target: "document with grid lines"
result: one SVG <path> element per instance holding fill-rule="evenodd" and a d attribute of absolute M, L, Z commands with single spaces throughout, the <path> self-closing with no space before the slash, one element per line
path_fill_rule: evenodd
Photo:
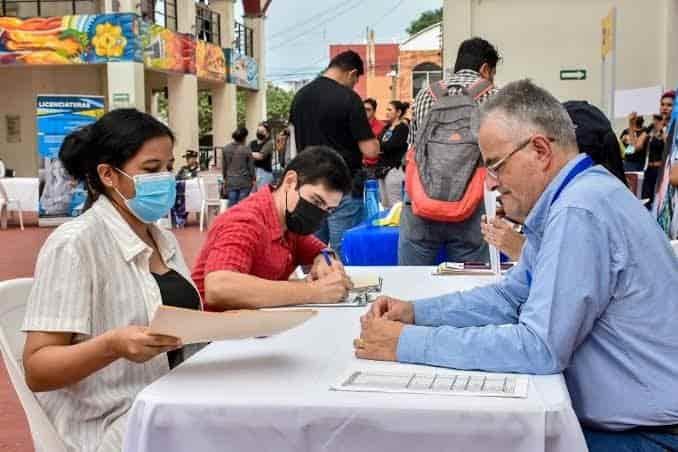
<path fill-rule="evenodd" d="M 331 386 L 331 390 L 342 391 L 400 393 L 445 395 L 460 396 L 476 396 L 510 398 L 527 398 L 528 380 L 528 375 L 467 372 L 423 373 L 406 372 L 368 371 L 359 370 L 350 372 L 340 380 L 338 384 Z"/>

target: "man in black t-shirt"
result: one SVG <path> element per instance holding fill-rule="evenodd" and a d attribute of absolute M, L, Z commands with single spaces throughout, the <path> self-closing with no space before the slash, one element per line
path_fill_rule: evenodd
<path fill-rule="evenodd" d="M 354 180 L 354 190 L 350 196 L 345 196 L 340 204 L 316 235 L 322 240 L 330 243 L 337 253 L 341 253 L 341 241 L 344 231 L 353 227 L 363 220 L 362 182 L 361 171 L 364 160 L 367 165 L 376 163 L 379 152 L 379 144 L 371 129 L 360 97 L 353 89 L 360 76 L 364 74 L 363 62 L 358 54 L 349 50 L 334 57 L 323 74 L 315 80 L 304 87 L 295 95 L 290 112 L 290 121 L 294 126 L 296 147 L 300 152 L 310 146 L 323 145 L 333 148 L 344 158 Z"/>

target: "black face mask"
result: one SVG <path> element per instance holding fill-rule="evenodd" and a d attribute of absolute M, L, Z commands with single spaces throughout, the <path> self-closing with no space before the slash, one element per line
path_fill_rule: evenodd
<path fill-rule="evenodd" d="M 267 135 L 263 133 L 257 133 L 256 136 L 259 141 L 263 141 L 267 139 Z"/>
<path fill-rule="evenodd" d="M 286 206 L 285 217 L 287 228 L 292 232 L 301 235 L 309 235 L 318 230 L 328 214 L 328 212 L 316 206 L 299 195 L 299 199 L 296 208 L 290 212 L 287 208 L 287 191 L 286 194 Z"/>

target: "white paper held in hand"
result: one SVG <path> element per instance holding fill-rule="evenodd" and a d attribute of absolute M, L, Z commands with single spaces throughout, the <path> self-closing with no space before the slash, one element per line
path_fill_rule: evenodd
<path fill-rule="evenodd" d="M 272 336 L 300 325 L 315 315 L 317 311 L 310 309 L 284 310 L 241 310 L 221 312 L 209 312 L 165 306 L 159 306 L 149 326 L 149 334 L 167 335 L 180 338 L 184 345 L 188 344 L 213 341 L 252 338 L 253 337 Z"/>
<path fill-rule="evenodd" d="M 484 186 L 484 204 L 487 222 L 491 223 L 496 215 L 496 205 L 497 193 L 488 189 L 487 185 Z M 490 264 L 492 272 L 496 275 L 501 275 L 500 260 L 500 255 L 499 251 L 495 246 L 490 244 L 489 246 Z"/>

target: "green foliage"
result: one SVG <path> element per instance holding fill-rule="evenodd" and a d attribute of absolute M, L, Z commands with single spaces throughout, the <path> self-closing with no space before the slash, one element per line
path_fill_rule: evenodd
<path fill-rule="evenodd" d="M 411 22 L 409 26 L 406 30 L 409 35 L 413 35 L 422 30 L 432 25 L 442 21 L 443 17 L 443 11 L 442 7 L 437 9 L 431 10 L 423 12 L 419 17 Z"/>
<path fill-rule="evenodd" d="M 287 121 L 292 101 L 294 97 L 294 93 L 282 89 L 270 83 L 267 85 L 267 110 L 268 120 L 279 122 Z"/>

